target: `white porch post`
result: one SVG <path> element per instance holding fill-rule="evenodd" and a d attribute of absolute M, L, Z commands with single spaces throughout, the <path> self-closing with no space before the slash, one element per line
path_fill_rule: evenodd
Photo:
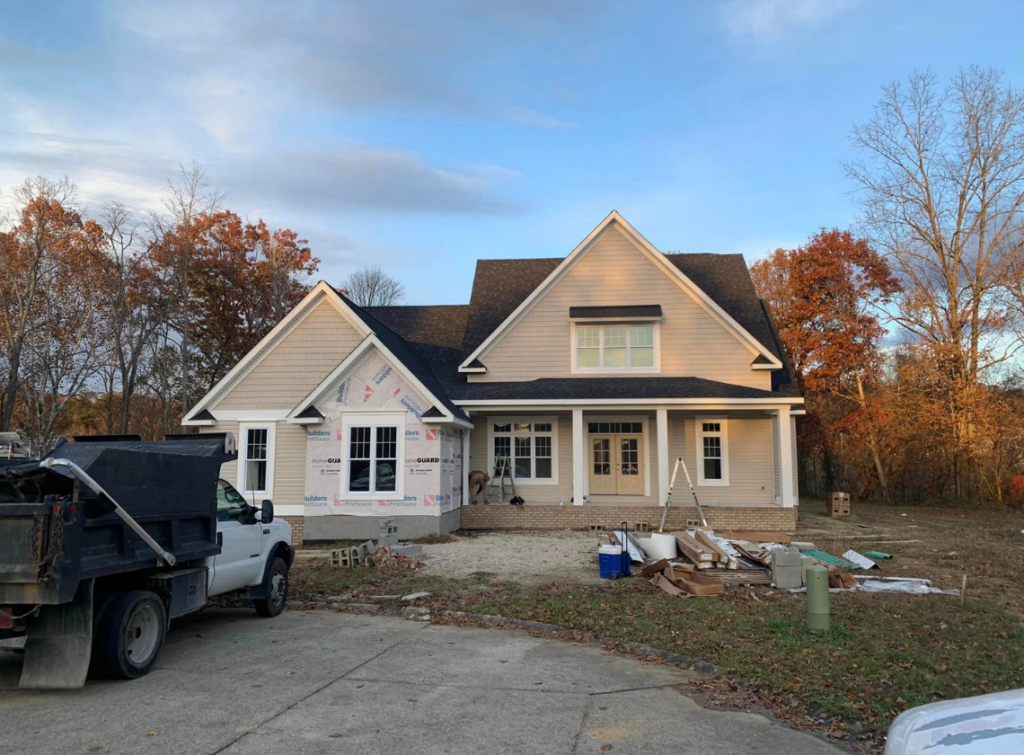
<path fill-rule="evenodd" d="M 586 456 L 584 444 L 584 438 L 583 409 L 573 409 L 572 416 L 573 479 L 573 505 L 584 505 L 584 483 L 586 467 Z"/>
<path fill-rule="evenodd" d="M 659 505 L 664 507 L 667 499 L 670 478 L 669 465 L 668 420 L 667 409 L 659 407 L 656 411 L 656 437 L 657 443 L 658 477 Z"/>
<path fill-rule="evenodd" d="M 777 410 L 780 451 L 779 457 L 780 461 L 781 493 L 783 507 L 791 507 L 795 506 L 793 471 L 792 440 L 792 430 L 790 416 L 790 407 L 784 406 Z"/>
<path fill-rule="evenodd" d="M 468 476 L 471 470 L 470 459 L 471 430 L 467 428 L 462 431 L 462 468 L 461 472 L 462 476 L 462 497 L 461 506 L 469 506 L 470 491 L 469 487 Z"/>

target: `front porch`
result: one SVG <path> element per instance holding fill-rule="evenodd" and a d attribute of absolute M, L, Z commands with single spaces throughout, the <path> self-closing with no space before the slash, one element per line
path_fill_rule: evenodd
<path fill-rule="evenodd" d="M 485 471 L 492 477 L 487 492 L 488 505 L 470 503 L 474 496 L 467 485 L 464 492 L 461 527 L 471 529 L 538 529 L 617 525 L 624 521 L 658 526 L 677 458 L 683 457 L 710 525 L 719 528 L 793 529 L 796 520 L 795 439 L 791 405 L 756 406 L 707 402 L 696 406 L 647 407 L 643 406 L 491 408 L 472 411 L 473 430 L 464 435 L 464 454 L 470 459 L 466 469 Z M 669 522 L 674 527 L 686 526 L 698 518 L 682 466 L 677 473 Z M 522 509 L 507 505 L 512 488 L 506 479 L 503 505 L 498 505 L 502 458 L 508 458 L 517 494 L 526 501 Z"/>

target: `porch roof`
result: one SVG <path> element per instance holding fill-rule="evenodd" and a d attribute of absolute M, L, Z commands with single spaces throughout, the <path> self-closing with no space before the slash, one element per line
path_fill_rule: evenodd
<path fill-rule="evenodd" d="M 608 378 L 578 377 L 574 378 L 546 378 L 521 382 L 476 382 L 451 385 L 449 389 L 455 402 L 469 401 L 536 400 L 596 400 L 707 399 L 711 400 L 750 399 L 778 400 L 784 398 L 780 393 L 694 377 L 645 377 L 641 378 L 624 377 Z"/>

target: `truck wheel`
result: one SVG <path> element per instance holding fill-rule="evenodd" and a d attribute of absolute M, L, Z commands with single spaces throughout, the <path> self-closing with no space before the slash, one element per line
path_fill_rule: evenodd
<path fill-rule="evenodd" d="M 118 679 L 134 679 L 145 675 L 152 667 L 165 638 L 167 620 L 164 604 L 155 593 L 148 591 L 127 591 L 116 596 L 106 606 L 97 624 L 93 650 L 93 668 L 98 675 Z"/>
<path fill-rule="evenodd" d="M 254 605 L 258 615 L 264 617 L 275 617 L 283 611 L 287 601 L 288 589 L 288 567 L 285 561 L 278 557 L 274 557 L 269 564 L 264 579 L 263 587 L 267 597 L 254 600 Z"/>

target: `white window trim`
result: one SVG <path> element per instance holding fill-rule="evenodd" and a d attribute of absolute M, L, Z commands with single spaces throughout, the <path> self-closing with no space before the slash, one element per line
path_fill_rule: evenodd
<path fill-rule="evenodd" d="M 644 455 L 644 497 L 649 497 L 651 493 L 651 477 L 650 442 L 651 436 L 649 424 L 649 417 L 645 415 L 595 415 L 585 414 L 583 420 L 584 424 L 585 462 L 587 466 L 584 476 L 584 494 L 590 496 L 589 482 L 590 483 L 589 465 L 591 461 L 588 455 L 590 451 L 589 430 L 589 422 L 642 422 L 642 428 Z M 618 494 L 598 494 L 600 498 L 619 498 Z"/>
<path fill-rule="evenodd" d="M 406 411 L 377 413 L 347 412 L 343 414 L 342 425 L 343 438 L 341 458 L 342 462 L 341 489 L 338 496 L 343 500 L 402 500 L 404 496 L 405 468 L 405 435 Z M 396 434 L 398 445 L 397 450 L 396 491 L 378 492 L 349 492 L 350 457 L 350 427 L 360 427 L 372 427 L 389 426 L 399 428 Z M 376 442 L 376 433 L 371 431 L 371 445 Z"/>
<path fill-rule="evenodd" d="M 702 486 L 729 487 L 729 453 L 728 430 L 728 418 L 721 416 L 697 416 L 694 421 L 698 485 Z M 721 480 L 705 479 L 704 474 L 703 439 L 706 436 L 720 436 L 722 452 L 722 476 Z M 705 433 L 702 428 L 702 422 L 715 422 L 721 425 L 721 433 Z"/>
<path fill-rule="evenodd" d="M 558 416 L 512 416 L 500 415 L 487 417 L 487 435 L 488 473 L 493 479 L 495 466 L 494 447 L 494 424 L 537 423 L 550 423 L 552 428 L 550 435 L 552 440 L 552 478 L 537 478 L 521 479 L 514 477 L 514 465 L 510 471 L 517 486 L 549 486 L 558 484 L 559 473 Z M 514 456 L 514 441 L 510 446 Z M 509 435 L 514 438 L 516 434 L 514 430 Z M 531 437 L 536 435 L 531 428 Z M 535 443 L 531 450 L 535 450 Z M 536 458 L 535 453 L 532 458 Z"/>
<path fill-rule="evenodd" d="M 251 423 L 240 423 L 238 427 L 238 456 L 236 481 L 238 491 L 247 498 L 258 497 L 273 499 L 274 495 L 274 471 L 276 451 L 276 422 L 253 422 Z M 250 491 L 246 486 L 246 476 L 247 462 L 246 455 L 248 446 L 247 441 L 247 434 L 250 429 L 267 429 L 267 457 L 266 490 L 258 490 Z"/>
<path fill-rule="evenodd" d="M 660 322 L 644 321 L 636 321 L 596 322 L 592 323 L 571 321 L 570 333 L 571 374 L 598 374 L 606 376 L 661 373 L 661 355 Z M 605 327 L 632 327 L 652 327 L 654 343 L 653 366 L 638 368 L 605 368 L 600 366 L 593 368 L 582 368 L 577 366 L 577 327 L 597 327 L 601 332 L 599 337 L 600 349 L 599 363 L 603 361 L 603 331 Z M 630 348 L 627 334 L 627 354 Z"/>

